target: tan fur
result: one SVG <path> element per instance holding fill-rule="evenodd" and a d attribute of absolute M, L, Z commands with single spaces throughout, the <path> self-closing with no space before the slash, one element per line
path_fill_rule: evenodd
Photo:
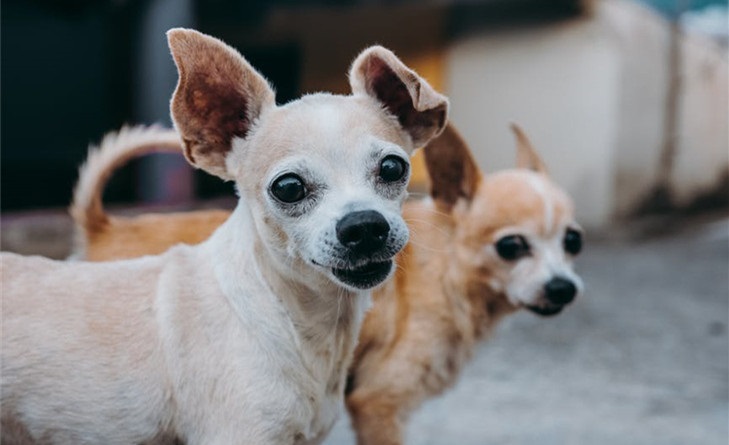
<path fill-rule="evenodd" d="M 453 384 L 473 352 L 476 342 L 488 334 L 503 317 L 519 309 L 494 282 L 505 283 L 514 278 L 509 276 L 510 268 L 484 250 L 498 239 L 498 232 L 506 227 L 533 227 L 537 236 L 554 235 L 545 233 L 541 202 L 527 182 L 536 175 L 557 201 L 557 219 L 561 222 L 549 230 L 564 230 L 565 225 L 574 224 L 570 199 L 541 173 L 520 169 L 482 175 L 478 170 L 465 144 L 454 128 L 449 126 L 441 136 L 425 148 L 426 161 L 433 181 L 433 201 L 425 200 L 406 205 L 404 215 L 412 234 L 409 244 L 397 260 L 401 266 L 394 279 L 374 295 L 374 306 L 365 319 L 350 375 L 351 383 L 346 401 L 360 445 L 402 445 L 406 422 L 411 412 L 425 400 L 440 393 Z M 519 147 L 519 161 L 525 160 L 524 147 Z M 532 161 L 542 163 L 531 148 Z"/>
<path fill-rule="evenodd" d="M 574 226 L 572 205 L 568 196 L 546 177 L 543 163 L 520 128 L 513 126 L 517 141 L 517 169 L 485 175 L 479 170 L 463 138 L 451 125 L 425 148 L 426 162 L 433 186 L 431 191 L 432 199 L 405 203 L 404 216 L 411 230 L 410 242 L 398 256 L 398 268 L 394 278 L 374 293 L 374 305 L 365 319 L 350 376 L 350 392 L 346 400 L 360 445 L 403 444 L 403 432 L 409 414 L 425 400 L 443 391 L 454 383 L 477 343 L 505 316 L 519 309 L 520 305 L 509 301 L 504 290 L 494 288 L 492 280 L 504 285 L 512 280 L 510 266 L 484 251 L 484 247 L 493 245 L 503 229 L 516 227 L 531 231 L 539 238 L 559 237 L 566 225 Z M 545 193 L 553 199 L 554 220 L 560 222 L 546 227 L 542 197 L 530 185 L 534 181 L 545 188 Z M 189 221 L 171 218 L 159 224 L 174 231 L 176 225 L 191 225 L 194 214 Z M 127 245 L 142 255 L 146 253 L 145 239 L 129 240 Z M 102 259 L 114 259 L 113 252 L 99 249 Z M 205 224 L 197 227 L 204 234 L 215 228 Z M 114 236 L 113 225 L 107 234 Z"/>
<path fill-rule="evenodd" d="M 180 241 L 196 242 L 206 237 L 197 226 L 222 224 L 202 244 L 179 244 L 159 255 L 112 262 L 63 262 L 4 253 L 0 257 L 2 312 L 0 413 L 3 443 L 114 445 L 180 443 L 191 445 L 310 445 L 320 443 L 333 425 L 342 402 L 346 377 L 370 294 L 393 270 L 393 257 L 406 243 L 408 232 L 401 215 L 408 175 L 387 182 L 379 177 L 379 165 L 392 156 L 405 166 L 416 136 L 426 141 L 440 133 L 447 114 L 447 100 L 405 67 L 387 48 L 368 47 L 351 67 L 353 95 L 341 96 L 319 93 L 277 107 L 269 84 L 234 50 L 218 40 L 195 31 L 178 29 L 168 32 L 168 40 L 181 77 L 170 107 L 188 161 L 208 172 L 235 181 L 241 198 L 232 214 L 156 215 L 125 219 L 107 218 L 100 203 L 102 185 L 114 168 L 136 153 L 175 147 L 177 135 L 159 130 L 127 130 L 104 141 L 100 152 L 93 152 L 78 186 L 72 213 L 85 237 L 81 246 L 90 256 L 147 254 Z M 365 258 L 339 236 L 337 225 L 353 213 L 376 213 L 389 226 L 385 240 Z M 294 174 L 311 193 L 294 202 L 278 197 L 271 185 Z M 373 72 L 361 68 L 359 60 L 390 68 Z M 362 91 L 358 85 L 384 83 L 385 89 Z M 404 99 L 397 91 L 417 91 L 419 95 Z M 141 240 L 146 252 L 130 246 Z M 414 106 L 392 108 L 404 100 Z"/>
<path fill-rule="evenodd" d="M 89 261 L 102 261 L 110 258 L 119 259 L 135 258 L 142 255 L 155 255 L 163 253 L 171 246 L 179 243 L 192 244 L 198 244 L 209 238 L 213 231 L 225 222 L 231 213 L 225 210 L 206 210 L 202 211 L 159 214 L 146 214 L 133 217 L 110 217 L 107 225 L 88 237 L 88 245 L 82 258 Z"/>
<path fill-rule="evenodd" d="M 511 124 L 511 128 L 516 138 L 517 146 L 517 158 L 516 163 L 519 168 L 532 170 L 540 173 L 547 174 L 547 169 L 543 162 L 534 149 L 532 144 L 525 132 L 516 124 Z"/>

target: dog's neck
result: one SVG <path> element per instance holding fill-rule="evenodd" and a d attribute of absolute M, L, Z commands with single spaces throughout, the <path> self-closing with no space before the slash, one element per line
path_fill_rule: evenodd
<path fill-rule="evenodd" d="M 412 205 L 416 212 L 426 210 L 420 217 L 430 222 L 426 227 L 421 227 L 419 232 L 428 231 L 426 239 L 439 240 L 437 244 L 447 251 L 445 258 L 454 258 L 455 261 L 445 261 L 440 263 L 442 277 L 441 282 L 441 292 L 461 321 L 459 325 L 463 330 L 466 337 L 476 341 L 489 334 L 502 318 L 515 310 L 504 293 L 493 289 L 489 283 L 490 273 L 481 269 L 478 275 L 464 275 L 463 264 L 467 264 L 471 259 L 469 254 L 458 249 L 458 245 L 464 241 L 458 239 L 459 215 L 439 209 L 432 200 L 427 199 L 418 204 Z M 466 255 L 466 258 L 458 258 L 458 255 Z"/>
<path fill-rule="evenodd" d="M 371 301 L 369 292 L 354 292 L 343 289 L 301 260 L 284 257 L 286 251 L 267 247 L 259 235 L 249 207 L 245 202 L 241 201 L 229 218 L 212 236 L 208 242 L 209 253 L 227 259 L 216 263 L 216 277 L 230 303 L 241 318 L 245 319 L 245 312 L 254 307 L 263 312 L 276 313 L 278 317 L 283 310 L 290 323 L 296 343 L 309 345 L 305 350 L 314 352 L 311 357 L 302 357 L 306 361 L 328 363 L 332 374 L 345 374 L 364 315 Z M 256 300 L 255 306 L 251 302 L 252 298 Z M 334 385 L 340 382 L 329 382 Z M 337 368 L 343 369 L 340 373 Z"/>
<path fill-rule="evenodd" d="M 466 301 L 469 308 L 467 312 L 469 320 L 468 324 L 474 338 L 478 340 L 488 335 L 505 316 L 516 310 L 508 301 L 506 295 L 491 288 L 485 280 L 465 280 L 459 275 L 460 271 L 456 270 L 457 266 L 449 265 L 444 273 L 443 286 L 443 292 L 453 301 Z"/>

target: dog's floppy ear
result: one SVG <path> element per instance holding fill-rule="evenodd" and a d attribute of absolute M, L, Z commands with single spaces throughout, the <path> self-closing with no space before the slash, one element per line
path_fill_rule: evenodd
<path fill-rule="evenodd" d="M 512 123 L 510 127 L 516 138 L 517 150 L 517 167 L 519 168 L 532 170 L 536 172 L 547 174 L 547 170 L 545 165 L 537 153 L 529 139 L 521 128 L 521 127 L 514 123 Z"/>
<path fill-rule="evenodd" d="M 460 198 L 470 202 L 477 191 L 482 175 L 480 170 L 463 138 L 451 123 L 448 123 L 442 133 L 425 146 L 423 152 L 426 164 L 431 181 L 431 197 L 449 212 Z"/>
<path fill-rule="evenodd" d="M 167 32 L 169 46 L 179 73 L 179 80 L 171 101 L 172 118 L 183 142 L 185 156 L 190 163 L 224 179 L 233 179 L 226 167 L 226 158 L 232 147 L 233 137 L 247 138 L 252 125 L 265 108 L 275 106 L 275 95 L 268 83 L 238 52 L 221 41 L 193 30 L 177 28 Z"/>
<path fill-rule="evenodd" d="M 402 63 L 392 52 L 382 46 L 372 46 L 363 51 L 353 62 L 349 76 L 353 94 L 366 94 L 372 96 L 382 104 L 384 108 L 397 118 L 401 126 L 410 136 L 415 148 L 422 146 L 442 131 L 447 120 L 448 104 L 447 98 L 437 92 L 421 77 Z"/>

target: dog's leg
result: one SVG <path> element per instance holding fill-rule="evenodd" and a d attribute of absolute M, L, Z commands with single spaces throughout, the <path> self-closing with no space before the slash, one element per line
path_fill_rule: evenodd
<path fill-rule="evenodd" d="M 7 414 L 3 412 L 0 418 L 0 442 L 4 445 L 33 445 L 35 442 L 30 433 L 20 420 L 11 415 Z"/>
<path fill-rule="evenodd" d="M 347 408 L 351 416 L 353 429 L 355 430 L 358 445 L 400 445 L 404 443 L 404 430 L 409 411 L 404 409 L 408 405 L 407 401 L 409 398 L 406 394 L 370 393 L 364 391 L 356 390 L 346 400 Z"/>

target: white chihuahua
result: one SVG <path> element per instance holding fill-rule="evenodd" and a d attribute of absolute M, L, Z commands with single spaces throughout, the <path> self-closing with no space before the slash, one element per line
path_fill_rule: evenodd
<path fill-rule="evenodd" d="M 383 282 L 393 271 L 393 258 L 408 241 L 408 230 L 400 214 L 409 175 L 408 155 L 442 131 L 447 118 L 447 100 L 383 47 L 370 47 L 356 58 L 350 70 L 351 96 L 318 93 L 278 107 L 271 86 L 237 52 L 220 41 L 192 30 L 174 29 L 167 34 L 180 77 L 170 108 L 188 160 L 194 165 L 236 183 L 241 198 L 231 217 L 206 241 L 196 246 L 178 245 L 162 255 L 109 263 L 60 262 L 5 253 L 2 257 L 2 435 L 3 443 L 108 444 L 307 444 L 320 442 L 332 426 L 342 404 L 345 379 L 364 313 L 370 302 L 370 289 Z"/>

